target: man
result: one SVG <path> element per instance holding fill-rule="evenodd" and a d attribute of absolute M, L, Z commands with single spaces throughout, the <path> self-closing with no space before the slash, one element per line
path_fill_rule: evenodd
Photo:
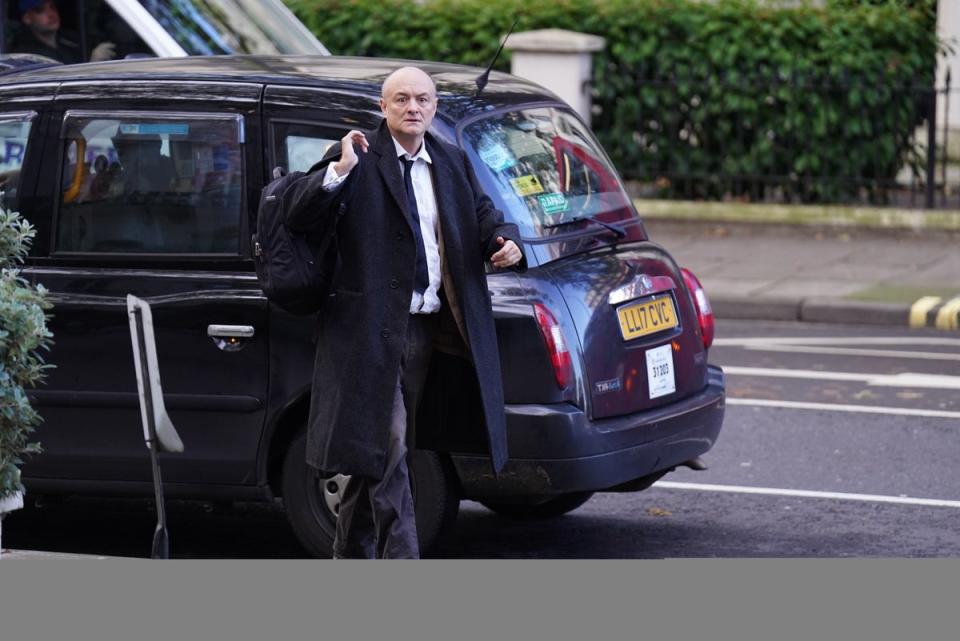
<path fill-rule="evenodd" d="M 66 64 L 83 62 L 83 56 L 77 43 L 60 34 L 61 20 L 58 8 L 53 0 L 19 0 L 18 4 L 21 15 L 21 22 L 25 30 L 17 36 L 10 50 L 19 53 L 28 53 L 46 56 Z M 115 57 L 115 45 L 110 42 L 103 42 L 93 49 L 90 56 L 90 62 L 109 60 Z"/>
<path fill-rule="evenodd" d="M 412 498 L 405 457 L 413 432 L 413 424 L 439 323 L 447 319 L 472 361 L 478 378 L 494 471 L 499 471 L 506 458 L 505 418 L 497 343 L 483 261 L 489 259 L 496 269 L 525 269 L 517 226 L 506 223 L 480 188 L 464 152 L 427 134 L 438 107 L 434 81 L 419 68 L 403 67 L 383 82 L 380 107 L 385 119 L 375 132 L 350 131 L 305 177 L 293 185 L 287 197 L 299 205 L 289 213 L 288 223 L 293 230 L 319 230 L 337 212 L 342 213 L 337 229 L 340 263 L 334 294 L 321 313 L 307 442 L 307 463 L 325 472 L 352 475 L 342 498 L 334 544 L 334 557 L 415 558 L 419 555 Z"/>

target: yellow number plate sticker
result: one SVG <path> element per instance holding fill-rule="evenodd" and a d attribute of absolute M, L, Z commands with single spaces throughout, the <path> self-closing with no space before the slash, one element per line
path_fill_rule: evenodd
<path fill-rule="evenodd" d="M 626 341 L 665 330 L 677 326 L 678 322 L 671 296 L 667 294 L 656 297 L 650 300 L 625 306 L 617 310 L 622 337 Z"/>
<path fill-rule="evenodd" d="M 522 197 L 543 193 L 544 189 L 536 175 L 531 174 L 512 178 L 510 182 L 516 194 Z"/>

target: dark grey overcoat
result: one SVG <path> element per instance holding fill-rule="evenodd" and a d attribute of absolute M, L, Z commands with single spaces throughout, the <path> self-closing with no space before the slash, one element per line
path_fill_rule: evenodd
<path fill-rule="evenodd" d="M 321 187 L 327 163 L 340 157 L 337 146 L 286 193 L 298 206 L 288 209 L 288 225 L 295 230 L 315 230 L 339 209 L 343 212 L 337 228 L 340 262 L 334 296 L 326 303 L 320 315 L 307 442 L 307 463 L 325 472 L 381 477 L 386 463 L 386 444 L 394 391 L 406 336 L 415 270 L 416 249 L 411 219 L 408 215 L 402 173 L 386 122 L 368 136 L 369 152 L 358 151 L 359 163 L 335 192 L 327 192 Z M 427 134 L 424 142 L 431 157 L 443 251 L 444 280 L 456 291 L 446 299 L 455 301 L 477 375 L 494 471 L 499 472 L 507 458 L 503 393 L 498 348 L 484 264 L 497 249 L 496 236 L 512 239 L 521 247 L 517 226 L 504 223 L 503 215 L 481 189 L 464 152 Z"/>

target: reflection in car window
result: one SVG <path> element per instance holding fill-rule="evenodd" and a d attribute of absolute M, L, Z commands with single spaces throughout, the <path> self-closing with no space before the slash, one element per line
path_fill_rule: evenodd
<path fill-rule="evenodd" d="M 332 145 L 339 141 L 339 135 L 316 125 L 284 122 L 273 122 L 273 128 L 276 145 L 274 152 L 275 165 L 281 166 L 285 171 L 307 171 L 316 163 L 321 160 Z"/>
<path fill-rule="evenodd" d="M 572 114 L 552 108 L 535 108 L 497 114 L 469 125 L 463 131 L 464 146 L 482 183 L 490 195 L 527 237 L 543 237 L 556 233 L 556 227 L 577 219 L 592 217 L 612 223 L 636 220 L 636 215 L 615 171 L 592 136 Z M 563 227 L 564 234 L 571 229 Z"/>
<path fill-rule="evenodd" d="M 0 206 L 10 210 L 16 210 L 18 206 L 17 195 L 28 138 L 32 122 L 36 115 L 33 111 L 24 113 L 0 114 Z"/>
<path fill-rule="evenodd" d="M 297 20 L 274 1 L 256 0 L 140 0 L 140 2 L 190 55 L 241 54 L 323 54 L 315 42 L 304 35 Z"/>
<path fill-rule="evenodd" d="M 242 117 L 207 114 L 137 114 L 95 115 L 68 111 L 64 124 L 63 164 L 56 250 L 60 252 L 167 253 L 238 253 L 242 200 Z"/>
<path fill-rule="evenodd" d="M 286 157 L 287 165 L 290 171 L 306 171 L 314 164 L 325 155 L 327 151 L 336 141 L 322 138 L 315 138 L 291 135 L 285 139 Z"/>

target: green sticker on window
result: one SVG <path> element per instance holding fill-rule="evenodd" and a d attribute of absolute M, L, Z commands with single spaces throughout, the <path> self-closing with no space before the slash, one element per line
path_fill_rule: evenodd
<path fill-rule="evenodd" d="M 538 195 L 537 198 L 544 213 L 546 216 L 553 216 L 567 211 L 569 207 L 568 201 L 563 193 L 554 192 Z"/>

